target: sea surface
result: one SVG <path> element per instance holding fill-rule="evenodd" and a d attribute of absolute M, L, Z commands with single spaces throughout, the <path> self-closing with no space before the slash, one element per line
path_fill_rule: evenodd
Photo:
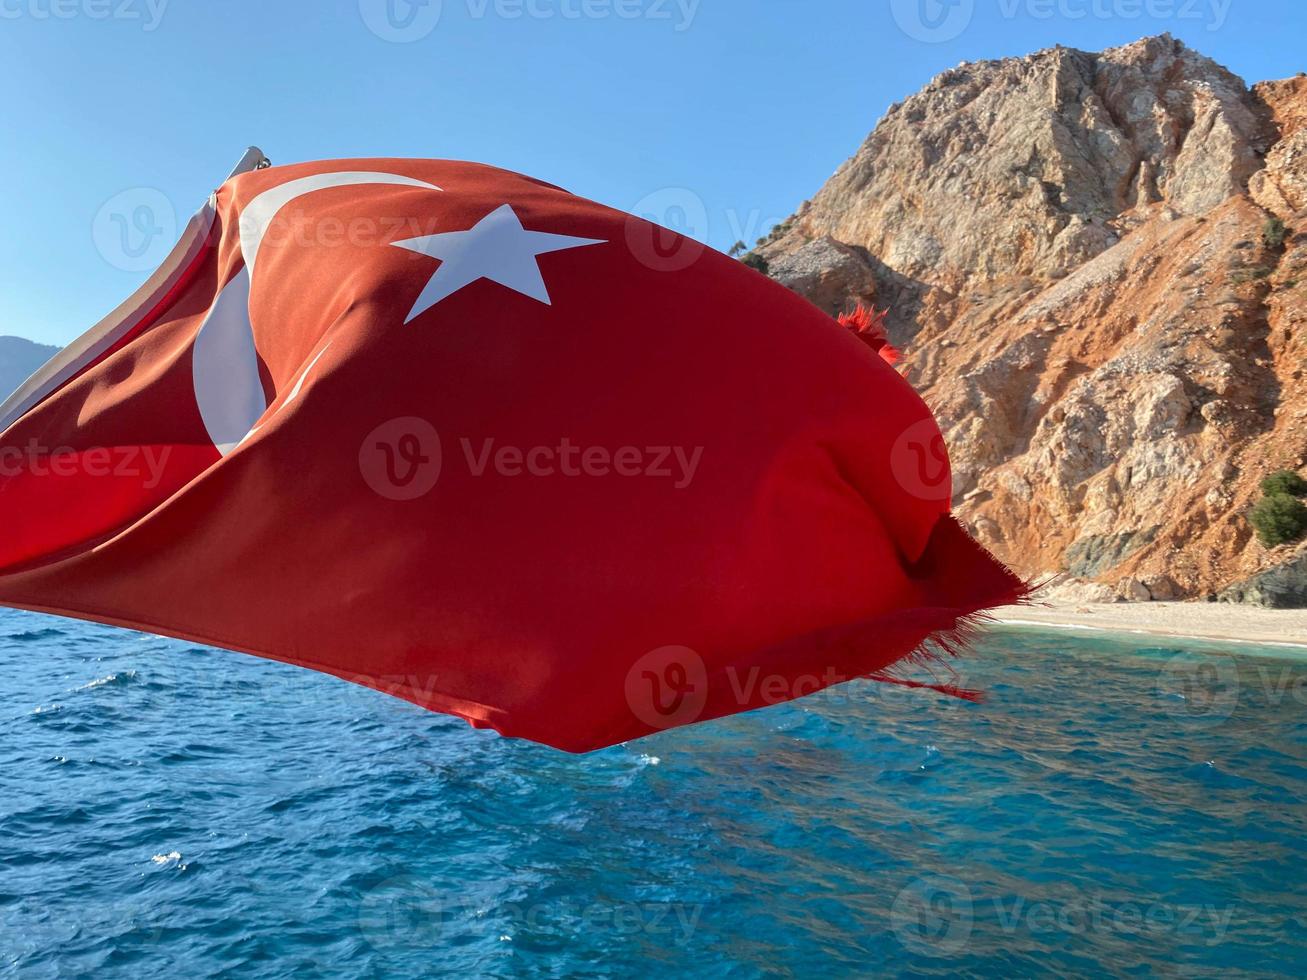
<path fill-rule="evenodd" d="M 40 977 L 775 976 L 1307 976 L 1307 662 L 1281 649 L 1002 627 L 983 636 L 958 679 L 989 692 L 982 705 L 923 691 L 859 682 L 812 698 L 578 757 L 497 737 L 362 688 L 296 668 L 125 631 L 0 609 L 0 975 Z"/>

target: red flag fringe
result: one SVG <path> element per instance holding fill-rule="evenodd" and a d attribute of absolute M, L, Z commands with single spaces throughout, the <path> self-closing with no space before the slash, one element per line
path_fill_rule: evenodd
<path fill-rule="evenodd" d="M 878 311 L 859 305 L 853 312 L 839 315 L 838 322 L 847 328 L 877 352 L 889 364 L 894 364 L 901 358 L 901 352 L 890 344 L 885 326 L 888 309 Z"/>

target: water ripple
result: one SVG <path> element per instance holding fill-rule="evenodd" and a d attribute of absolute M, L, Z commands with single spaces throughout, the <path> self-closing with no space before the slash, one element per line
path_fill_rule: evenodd
<path fill-rule="evenodd" d="M 259 977 L 466 974 L 481 976 L 917 976 L 1127 973 L 1223 977 L 1307 973 L 1307 713 L 1307 665 L 1251 648 L 1157 646 L 1155 639 L 993 630 L 966 666 L 965 682 L 990 692 L 984 705 L 867 683 L 578 758 L 508 741 L 339 681 L 276 664 L 123 631 L 0 611 L 0 650 L 8 696 L 0 705 L 0 735 L 9 751 L 0 773 L 0 972 L 170 978 L 181 972 Z"/>

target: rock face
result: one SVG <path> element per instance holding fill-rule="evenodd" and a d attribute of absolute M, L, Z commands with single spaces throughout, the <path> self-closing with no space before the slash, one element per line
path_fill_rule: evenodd
<path fill-rule="evenodd" d="M 983 543 L 1027 576 L 1072 575 L 1130 599 L 1225 596 L 1265 602 L 1257 588 L 1229 589 L 1296 560 L 1293 545 L 1268 551 L 1257 542 L 1245 517 L 1267 472 L 1307 465 L 1307 76 L 1247 88 L 1240 79 L 1167 35 L 1096 54 L 1057 47 L 1025 58 L 959 66 L 889 112 L 856 155 L 761 249 L 774 277 L 834 312 L 867 302 L 890 306 L 889 339 L 906 353 L 902 370 L 937 411 L 954 461 L 955 509 Z"/>
<path fill-rule="evenodd" d="M 1307 608 L 1307 548 L 1302 548 L 1288 561 L 1260 573 L 1245 581 L 1234 584 L 1224 591 L 1220 598 L 1226 601 L 1254 603 L 1275 608 Z"/>
<path fill-rule="evenodd" d="M 0 403 L 57 352 L 58 348 L 41 345 L 21 338 L 9 336 L 0 336 Z"/>

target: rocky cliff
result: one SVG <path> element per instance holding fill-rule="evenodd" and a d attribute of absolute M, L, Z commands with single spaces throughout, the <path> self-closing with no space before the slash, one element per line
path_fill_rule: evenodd
<path fill-rule="evenodd" d="M 960 65 L 888 112 L 860 150 L 759 249 L 773 276 L 834 313 L 861 302 L 890 308 L 889 339 L 904 351 L 902 370 L 938 413 L 954 461 L 955 509 L 987 547 L 1029 576 L 1067 575 L 1085 596 L 1149 599 L 1217 596 L 1280 604 L 1307 601 L 1307 544 L 1262 548 L 1245 517 L 1264 474 L 1307 463 L 1307 76 L 1248 87 L 1238 77 L 1167 35 L 1096 54 L 1058 47 L 1025 58 Z"/>
<path fill-rule="evenodd" d="M 21 338 L 9 336 L 0 336 L 0 402 L 4 401 L 12 392 L 57 352 L 58 348 L 41 345 Z"/>

